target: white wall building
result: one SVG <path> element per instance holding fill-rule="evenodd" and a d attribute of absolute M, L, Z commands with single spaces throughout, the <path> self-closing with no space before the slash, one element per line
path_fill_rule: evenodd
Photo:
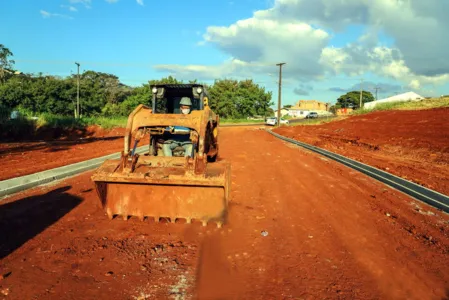
<path fill-rule="evenodd" d="M 413 92 L 408 92 L 406 93 L 405 93 L 386 98 L 370 102 L 364 104 L 363 108 L 368 109 L 373 109 L 376 105 L 384 103 L 402 102 L 411 101 L 420 101 L 424 99 L 426 99 L 425 98 Z"/>
<path fill-rule="evenodd" d="M 288 114 L 290 116 L 294 118 L 299 118 L 307 116 L 307 114 L 311 111 L 303 109 L 298 109 L 290 108 Z"/>
<path fill-rule="evenodd" d="M 282 108 L 281 111 L 281 117 L 283 117 L 289 114 L 289 109 Z M 278 110 L 275 110 L 274 113 L 275 117 L 278 117 Z"/>

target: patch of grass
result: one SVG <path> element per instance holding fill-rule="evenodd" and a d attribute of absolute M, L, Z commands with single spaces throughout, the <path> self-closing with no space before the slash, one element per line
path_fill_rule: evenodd
<path fill-rule="evenodd" d="M 86 125 L 97 125 L 105 129 L 110 129 L 118 127 L 126 128 L 128 117 L 91 117 L 89 118 L 85 118 L 81 119 L 85 122 Z"/>
<path fill-rule="evenodd" d="M 264 120 L 257 120 L 239 119 L 220 119 L 220 123 L 225 124 L 234 124 L 251 123 L 264 123 Z"/>
<path fill-rule="evenodd" d="M 404 102 L 384 103 L 376 105 L 373 109 L 361 109 L 353 111 L 352 115 L 359 115 L 368 113 L 376 111 L 395 110 L 418 110 L 438 108 L 445 107 L 449 107 L 449 97 L 444 97 L 442 98 L 435 98 L 425 99 L 421 101 L 408 101 Z"/>
<path fill-rule="evenodd" d="M 84 128 L 91 125 L 97 125 L 105 129 L 109 129 L 117 127 L 126 127 L 127 117 L 85 117 L 78 119 L 72 117 L 55 115 L 47 114 L 41 114 L 37 122 L 38 127 L 44 127 L 67 129 Z"/>
<path fill-rule="evenodd" d="M 295 123 L 290 123 L 289 126 L 296 126 L 307 125 L 305 126 L 314 125 L 318 125 L 331 122 L 342 120 L 348 117 L 346 116 L 338 116 L 336 117 L 331 117 L 327 118 L 323 117 L 324 118 L 310 119 L 304 119 L 303 121 Z"/>
<path fill-rule="evenodd" d="M 0 120 L 0 127 L 2 130 L 0 133 L 0 138 L 3 139 L 31 138 L 41 131 L 49 129 L 67 130 L 76 129 L 83 129 L 88 126 L 95 125 L 99 126 L 105 129 L 110 129 L 118 127 L 126 127 L 127 117 L 85 117 L 80 119 L 76 119 L 73 117 L 48 114 L 39 114 L 36 120 L 30 117 L 22 116 L 16 119 L 4 119 Z"/>
<path fill-rule="evenodd" d="M 83 123 L 83 120 L 76 119 L 72 117 L 55 115 L 49 114 L 42 114 L 38 116 L 37 125 L 38 128 L 44 127 L 53 128 L 69 129 L 76 128 L 81 128 L 85 127 Z"/>

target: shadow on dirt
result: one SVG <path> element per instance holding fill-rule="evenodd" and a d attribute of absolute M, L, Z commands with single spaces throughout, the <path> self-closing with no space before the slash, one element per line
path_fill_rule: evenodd
<path fill-rule="evenodd" d="M 104 129 L 97 125 L 91 125 L 79 124 L 73 120 L 67 123 L 55 121 L 54 124 L 38 125 L 36 120 L 21 119 L 7 120 L 0 120 L 0 126 L 2 129 L 0 132 L 0 141 L 9 143 L 32 142 L 62 140 L 73 140 L 88 139 L 102 137 L 113 129 Z"/>
<path fill-rule="evenodd" d="M 28 197 L 8 203 L 0 205 L 0 260 L 7 256 L 31 239 L 59 220 L 82 202 L 82 198 L 66 193 L 72 186 L 65 186 L 51 191 L 45 194 Z"/>
<path fill-rule="evenodd" d="M 11 142 L 17 145 L 4 149 L 0 149 L 0 155 L 10 154 L 19 152 L 24 153 L 30 151 L 44 150 L 47 152 L 55 152 L 70 149 L 70 146 L 87 144 L 92 142 L 101 141 L 108 141 L 120 139 L 123 139 L 123 136 L 113 136 L 109 137 L 89 138 L 74 140 L 65 140 L 46 142 L 40 142 L 32 144 L 26 144 L 26 142 Z"/>

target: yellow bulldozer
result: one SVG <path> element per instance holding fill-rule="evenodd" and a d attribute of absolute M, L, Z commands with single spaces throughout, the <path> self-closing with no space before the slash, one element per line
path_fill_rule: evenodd
<path fill-rule="evenodd" d="M 124 149 L 121 153 L 121 158 L 117 160 L 106 160 L 95 172 L 92 176 L 102 207 L 110 219 L 120 215 L 125 220 L 133 216 L 141 219 L 152 218 L 158 223 L 162 217 L 174 223 L 179 219 L 184 219 L 187 224 L 198 220 L 205 226 L 210 222 L 215 222 L 219 228 L 225 223 L 227 214 L 227 205 L 230 193 L 230 163 L 218 161 L 219 116 L 210 109 L 208 94 L 205 86 L 198 84 L 162 84 L 150 86 L 152 94 L 151 107 L 141 104 L 129 115 L 124 140 Z M 139 155 L 136 151 L 138 143 L 149 134 L 148 152 Z M 181 111 L 184 106 L 183 100 L 190 104 L 190 112 Z M 174 137 L 182 142 L 173 143 Z"/>

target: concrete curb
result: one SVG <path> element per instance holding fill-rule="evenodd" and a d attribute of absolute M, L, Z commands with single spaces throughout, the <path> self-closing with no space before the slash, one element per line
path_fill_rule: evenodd
<path fill-rule="evenodd" d="M 0 197 L 7 196 L 28 189 L 57 180 L 61 179 L 81 173 L 98 167 L 107 159 L 116 159 L 120 158 L 120 152 L 80 162 L 32 174 L 0 181 Z M 146 146 L 137 147 L 136 152 L 140 154 L 144 153 L 148 151 L 148 145 Z"/>
<path fill-rule="evenodd" d="M 270 130 L 265 130 L 270 134 L 278 138 L 322 155 L 360 172 L 387 185 L 412 197 L 439 209 L 449 214 L 449 196 L 427 188 L 392 174 L 371 166 L 365 164 L 349 158 L 327 150 L 283 136 Z"/>

